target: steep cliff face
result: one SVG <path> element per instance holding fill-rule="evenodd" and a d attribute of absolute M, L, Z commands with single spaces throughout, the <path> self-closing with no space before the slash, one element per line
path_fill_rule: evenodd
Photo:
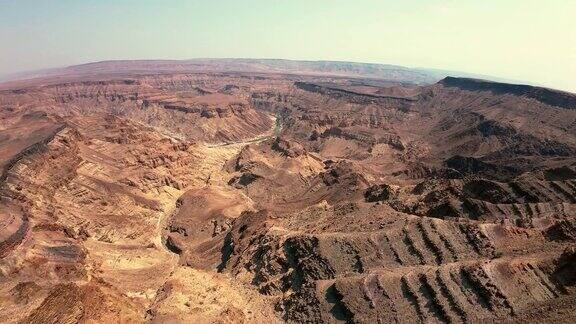
<path fill-rule="evenodd" d="M 78 115 L 110 114 L 142 123 L 183 139 L 213 142 L 220 142 L 228 140 L 239 140 L 253 137 L 270 129 L 274 120 L 267 114 L 256 110 L 246 101 L 247 93 L 240 93 L 235 96 L 224 93 L 226 86 L 222 81 L 200 76 L 184 76 L 176 77 L 152 76 L 135 80 L 87 81 L 72 82 L 41 87 L 26 87 L 15 94 L 11 91 L 4 91 L 3 101 L 7 104 L 11 100 L 18 100 L 24 97 L 28 98 L 28 104 L 40 110 L 65 116 Z M 195 86 L 180 87 L 176 92 L 171 85 L 178 81 L 199 84 L 210 90 L 199 91 Z"/>
<path fill-rule="evenodd" d="M 521 97 L 525 97 L 537 100 L 547 105 L 569 109 L 576 109 L 576 95 L 569 93 L 551 89 L 525 85 L 519 85 L 493 82 L 481 80 L 464 78 L 447 77 L 440 81 L 441 84 L 447 87 L 455 87 L 463 90 L 476 91 L 487 91 L 499 95 L 508 94 Z"/>

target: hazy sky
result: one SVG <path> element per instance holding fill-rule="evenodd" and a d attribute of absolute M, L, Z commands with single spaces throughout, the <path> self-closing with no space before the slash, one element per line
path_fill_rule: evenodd
<path fill-rule="evenodd" d="M 202 57 L 233 57 L 341 60 L 395 64 L 413 67 L 437 68 L 483 74 L 531 82 L 576 92 L 576 0 L 408 0 L 395 1 L 377 0 L 212 0 L 208 1 L 86 0 L 0 0 L 0 75 L 25 70 L 69 65 L 109 59 L 182 59 Z"/>

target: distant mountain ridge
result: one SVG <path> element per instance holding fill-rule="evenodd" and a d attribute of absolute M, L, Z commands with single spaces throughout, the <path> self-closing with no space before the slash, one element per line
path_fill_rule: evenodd
<path fill-rule="evenodd" d="M 226 58 L 220 59 L 206 58 L 183 60 L 116 60 L 102 61 L 64 67 L 14 73 L 0 77 L 0 82 L 16 81 L 36 78 L 69 77 L 79 77 L 103 75 L 133 74 L 137 75 L 148 74 L 179 73 L 224 72 L 242 72 L 319 75 L 348 77 L 369 78 L 419 85 L 423 85 L 435 83 L 447 76 L 475 77 L 497 81 L 507 81 L 501 79 L 459 72 L 419 68 L 410 68 L 396 65 L 339 61 L 314 61 L 306 60 Z"/>
<path fill-rule="evenodd" d="M 94 79 L 114 77 L 182 73 L 250 73 L 300 75 L 373 79 L 410 85 L 427 85 L 436 83 L 451 77 L 469 80 L 484 80 L 490 82 L 515 85 L 523 82 L 484 75 L 463 72 L 424 68 L 411 68 L 397 65 L 340 61 L 271 59 L 225 58 L 199 58 L 184 60 L 109 60 L 62 67 L 16 73 L 0 77 L 0 88 L 10 88 L 17 85 L 22 81 L 34 79 L 49 82 L 62 82 L 90 78 Z M 524 85 L 517 86 L 548 89 L 531 84 Z M 540 93 L 546 92 L 539 89 Z"/>
<path fill-rule="evenodd" d="M 324 61 L 300 61 L 277 59 L 209 59 L 171 60 L 120 60 L 104 61 L 64 67 L 19 73 L 6 77 L 7 81 L 60 76 L 81 76 L 101 74 L 116 74 L 123 73 L 144 74 L 212 72 L 244 72 L 267 73 L 304 74 L 373 78 L 418 84 L 428 84 L 438 81 L 438 78 L 427 73 L 400 66 L 380 64 L 348 62 Z"/>

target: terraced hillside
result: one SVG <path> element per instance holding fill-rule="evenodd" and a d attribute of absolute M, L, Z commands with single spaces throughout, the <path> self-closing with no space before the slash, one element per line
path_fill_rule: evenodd
<path fill-rule="evenodd" d="M 197 71 L 193 74 L 170 66 L 158 71 L 148 65 L 137 73 L 129 66 L 114 73 L 99 66 L 95 71 L 86 66 L 38 79 L 4 85 L 0 93 L 0 206 L 0 317 L 10 322 L 326 322 L 330 323 L 441 322 L 574 322 L 576 312 L 576 95 L 547 89 L 453 77 L 431 84 L 336 73 L 304 73 L 267 70 L 224 72 Z"/>

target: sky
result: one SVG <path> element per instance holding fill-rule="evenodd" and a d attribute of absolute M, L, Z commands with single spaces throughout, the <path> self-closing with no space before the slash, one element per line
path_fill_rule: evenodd
<path fill-rule="evenodd" d="M 0 76 L 16 72 L 114 59 L 261 58 L 354 61 L 441 69 L 496 76 L 576 92 L 576 0 L 407 0 L 231 0 L 189 1 L 177 0 L 159 1 L 141 0 L 0 0 Z"/>

